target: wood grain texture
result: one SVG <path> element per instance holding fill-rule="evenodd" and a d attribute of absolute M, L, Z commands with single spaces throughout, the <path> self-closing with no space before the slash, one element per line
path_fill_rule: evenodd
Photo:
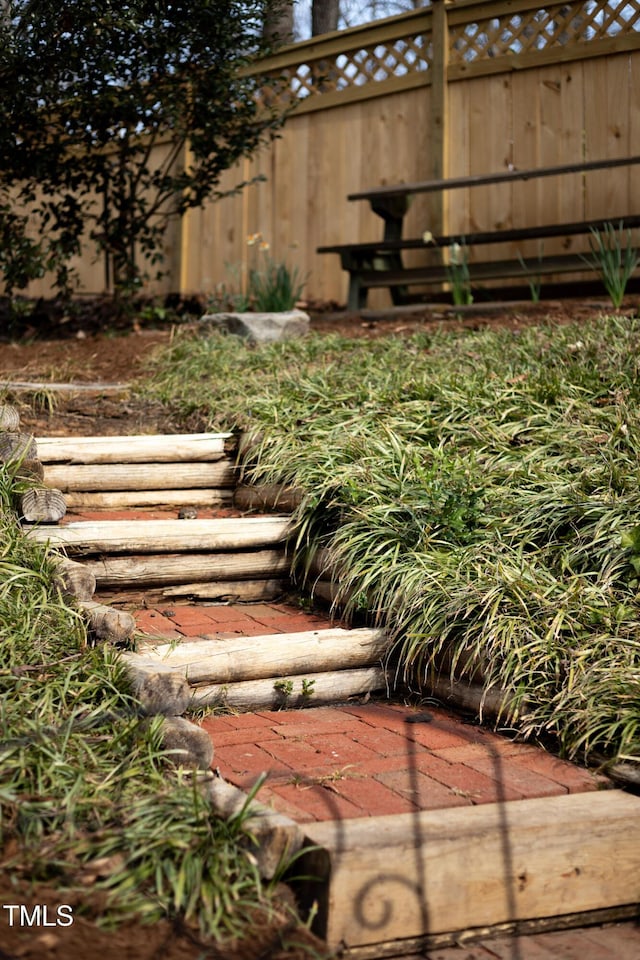
<path fill-rule="evenodd" d="M 21 519 L 28 523 L 56 523 L 66 515 L 67 507 L 64 496 L 60 490 L 54 488 L 34 486 L 17 497 Z"/>
<path fill-rule="evenodd" d="M 291 590 L 291 582 L 286 579 L 278 579 L 269 579 L 217 581 L 197 583 L 193 582 L 165 588 L 162 596 L 171 597 L 186 597 L 202 600 L 212 600 L 229 602 L 246 601 L 261 601 L 274 600 Z"/>
<path fill-rule="evenodd" d="M 304 676 L 314 673 L 376 665 L 384 658 L 389 647 L 385 630 L 364 628 L 349 630 L 332 628 L 285 634 L 274 634 L 218 640 L 201 640 L 141 647 L 144 653 L 126 655 L 129 662 L 142 668 L 161 662 L 187 677 L 192 684 L 214 683 L 223 684 L 247 680 L 257 680 L 291 676 Z"/>
<path fill-rule="evenodd" d="M 318 928 L 333 948 L 341 943 L 354 946 L 528 919 L 553 916 L 639 902 L 640 894 L 640 798 L 616 790 L 513 802 L 346 821 L 306 824 L 308 841 L 321 847 L 303 867 L 324 879 L 314 890 L 321 895 Z"/>
<path fill-rule="evenodd" d="M 198 461 L 214 461 L 222 458 L 232 436 L 228 433 L 202 433 L 198 434 L 162 435 L 65 437 L 39 438 L 38 447 L 40 459 L 46 463 L 73 463 L 77 464 Z"/>
<path fill-rule="evenodd" d="M 387 689 L 389 680 L 383 667 L 366 667 L 359 669 L 311 672 L 302 676 L 294 675 L 282 677 L 220 684 L 201 685 L 196 688 L 191 702 L 193 707 L 219 707 L 241 712 L 262 710 L 291 709 L 343 702 L 351 697 L 360 696 Z"/>
<path fill-rule="evenodd" d="M 0 403 L 0 431 L 15 432 L 19 431 L 20 417 L 17 408 L 10 404 Z"/>
<path fill-rule="evenodd" d="M 362 50 L 360 75 L 344 77 L 338 89 L 313 85 L 289 117 L 280 138 L 223 173 L 219 187 L 224 197 L 189 213 L 168 237 L 170 248 L 182 247 L 169 258 L 169 275 L 148 285 L 149 294 L 176 291 L 209 295 L 222 285 L 241 287 L 250 254 L 246 241 L 248 233 L 261 233 L 276 260 L 286 261 L 307 278 L 305 297 L 344 302 L 347 288 L 337 256 L 318 256 L 316 246 L 380 239 L 381 225 L 366 203 L 348 204 L 346 196 L 385 186 L 421 181 L 430 176 L 438 153 L 447 157 L 452 176 L 505 171 L 512 157 L 525 155 L 525 166 L 534 167 L 552 153 L 559 164 L 639 152 L 637 72 L 640 61 L 637 25 L 618 16 L 618 31 L 604 36 L 569 35 L 564 41 L 548 30 L 537 49 L 533 29 L 504 46 L 512 16 L 528 17 L 544 8 L 530 0 L 492 0 L 483 4 L 464 1 L 448 6 L 449 31 L 457 28 L 459 44 L 450 44 L 446 80 L 433 95 L 432 78 L 446 62 L 446 50 L 433 49 L 433 18 L 445 13 L 440 4 L 282 49 L 268 61 L 270 69 L 306 76 L 310 66 L 326 59 L 329 70 Z M 523 205 L 536 223 L 550 222 L 557 209 L 566 220 L 633 213 L 640 171 L 615 170 L 605 177 L 593 173 L 586 184 L 586 199 L 593 212 L 574 209 L 583 204 L 580 178 L 565 187 L 550 183 L 524 189 Z M 463 189 L 444 201 L 415 200 L 407 216 L 405 236 L 419 236 L 439 216 L 438 205 L 448 203 L 451 229 L 469 230 L 469 193 Z M 414 58 L 397 70 L 366 72 L 382 44 L 392 57 L 415 38 L 422 37 Z M 488 191 L 477 214 L 491 218 L 504 219 L 511 203 L 514 218 L 520 190 L 504 191 Z M 89 247 L 78 269 L 83 290 L 102 293 L 103 266 Z M 485 47 L 469 57 L 466 42 L 494 17 L 506 26 Z M 448 99 L 448 132 L 440 145 L 430 120 Z M 521 141 L 522 124 L 511 121 L 528 104 L 533 125 Z M 46 296 L 50 286 L 48 277 L 31 285 L 29 293 Z M 388 305 L 387 291 L 373 292 L 375 307 Z M 258 176 L 266 178 L 237 193 L 232 190 Z M 156 154 L 161 161 L 166 144 Z"/>
<path fill-rule="evenodd" d="M 0 432 L 0 462 L 5 462 L 7 463 L 26 460 L 32 460 L 37 458 L 37 450 L 35 438 L 32 435 L 20 432 Z"/>
<path fill-rule="evenodd" d="M 181 463 L 136 463 L 132 464 L 104 463 L 75 465 L 71 464 L 46 464 L 45 469 L 45 482 L 66 492 L 153 490 L 184 488 L 221 488 L 234 486 L 236 476 L 234 466 L 227 459 L 215 462 Z"/>
<path fill-rule="evenodd" d="M 188 584 L 194 591 L 200 584 L 203 588 L 209 581 L 250 580 L 274 576 L 288 576 L 290 564 L 283 548 L 263 550 L 247 550 L 240 553 L 228 552 L 219 555 L 208 553 L 186 553 L 167 556 L 155 553 L 152 557 L 144 556 L 116 557 L 87 560 L 86 565 L 95 576 L 101 587 L 124 587 L 129 585 L 153 587 L 166 586 L 170 584 Z"/>
<path fill-rule="evenodd" d="M 176 520 L 82 521 L 54 528 L 38 528 L 28 531 L 28 536 L 41 542 L 46 542 L 55 547 L 64 547 L 75 553 L 150 553 L 230 550 L 272 545 L 283 542 L 290 532 L 290 520 L 277 517 Z"/>
<path fill-rule="evenodd" d="M 168 508 L 184 506 L 201 507 L 215 507 L 223 505 L 231 505 L 233 493 L 231 488 L 212 489 L 204 487 L 175 490 L 146 490 L 97 492 L 85 493 L 74 491 L 65 494 L 67 505 L 70 511 L 87 509 L 92 510 L 158 506 Z"/>
<path fill-rule="evenodd" d="M 261 876 L 270 880 L 280 867 L 302 847 L 304 840 L 304 833 L 301 827 L 289 818 L 275 811 L 254 799 L 249 802 L 249 815 L 243 822 L 243 830 L 250 839 L 250 851 L 256 859 Z M 221 816 L 228 818 L 238 815 L 247 808 L 248 795 L 219 776 L 205 783 L 203 788 L 214 808 Z"/>

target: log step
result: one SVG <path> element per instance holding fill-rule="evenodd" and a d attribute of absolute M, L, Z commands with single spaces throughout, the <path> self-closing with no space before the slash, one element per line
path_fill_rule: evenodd
<path fill-rule="evenodd" d="M 144 463 L 45 464 L 44 478 L 46 485 L 58 488 L 64 492 L 79 492 L 148 491 L 171 490 L 189 488 L 204 488 L 217 489 L 234 487 L 236 482 L 236 471 L 233 463 L 225 458 L 216 461 L 161 463 L 156 462 Z"/>
<path fill-rule="evenodd" d="M 207 553 L 162 554 L 134 556 L 118 556 L 85 560 L 85 566 L 93 575 L 101 588 L 149 587 L 154 588 L 187 583 L 193 590 L 210 584 L 213 590 L 217 581 L 260 580 L 274 576 L 289 577 L 290 562 L 282 547 L 269 549 L 258 549 L 214 555 Z M 194 521 L 178 521 L 183 524 Z"/>
<path fill-rule="evenodd" d="M 218 684 L 297 676 L 380 665 L 387 654 L 389 643 L 384 630 L 364 628 L 356 629 L 331 628 L 284 634 L 275 634 L 219 640 L 201 640 L 172 643 L 139 645 L 140 652 L 122 654 L 131 668 L 138 671 L 154 671 L 160 663 L 187 679 L 191 685 Z"/>
<path fill-rule="evenodd" d="M 164 462 L 215 461 L 223 458 L 233 444 L 233 435 L 229 433 L 199 433 L 197 434 L 163 435 L 67 437 L 38 438 L 37 445 L 39 458 L 45 463 L 92 464 L 157 463 Z"/>
<path fill-rule="evenodd" d="M 269 517 L 227 518 L 183 521 L 178 520 L 82 521 L 55 528 L 39 527 L 28 531 L 27 536 L 40 542 L 48 542 L 50 546 L 64 548 L 72 554 L 118 553 L 155 553 L 201 551 L 225 551 L 270 546 L 284 542 L 291 531 L 289 518 Z"/>
<path fill-rule="evenodd" d="M 190 703 L 190 709 L 214 708 L 230 710 L 235 713 L 314 707 L 343 702 L 352 697 L 359 697 L 390 688 L 393 680 L 380 665 L 355 669 L 345 669 L 258 680 L 251 680 L 220 684 L 201 685 L 195 688 Z"/>
<path fill-rule="evenodd" d="M 193 488 L 189 489 L 124 491 L 98 492 L 69 492 L 64 495 L 68 511 L 95 510 L 113 510 L 131 508 L 153 507 L 176 508 L 183 506 L 190 506 L 196 508 L 208 508 L 232 505 L 233 493 L 231 488 L 210 489 L 206 488 Z"/>
<path fill-rule="evenodd" d="M 380 956 L 381 945 L 404 940 L 415 945 L 432 937 L 532 919 L 550 918 L 639 903 L 640 899 L 640 798 L 617 791 L 568 795 L 354 820 L 344 820 L 305 824 L 309 851 L 296 865 L 297 874 L 318 879 L 300 884 L 303 912 L 317 903 L 314 931 L 328 942 L 330 948 L 346 947 L 351 957 Z"/>

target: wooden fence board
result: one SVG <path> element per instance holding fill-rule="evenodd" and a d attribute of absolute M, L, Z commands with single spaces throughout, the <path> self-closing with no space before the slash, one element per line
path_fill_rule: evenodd
<path fill-rule="evenodd" d="M 275 260 L 286 260 L 307 278 L 307 297 L 344 302 L 348 285 L 337 256 L 318 256 L 316 246 L 380 240 L 383 225 L 365 203 L 348 203 L 345 196 L 380 185 L 429 179 L 443 162 L 433 132 L 433 71 L 440 59 L 429 46 L 433 18 L 430 9 L 420 10 L 290 46 L 268 61 L 273 70 L 290 70 L 291 84 L 307 84 L 307 95 L 285 125 L 281 138 L 224 174 L 219 187 L 224 191 L 261 173 L 267 180 L 188 214 L 181 228 L 174 224 L 167 238 L 169 277 L 148 286 L 147 292 L 211 293 L 217 284 L 242 286 L 250 255 L 246 242 L 248 233 L 262 233 Z M 569 17 L 559 3 L 548 9 L 530 0 L 492 0 L 476 4 L 460 0 L 448 8 L 450 39 L 448 78 L 448 139 L 441 148 L 450 177 L 506 170 L 509 163 L 525 167 L 590 159 L 630 155 L 640 151 L 640 30 L 615 9 L 593 21 L 592 35 L 583 33 L 584 14 Z M 529 184 L 493 185 L 448 196 L 449 231 L 460 232 L 490 228 L 495 224 L 520 226 L 638 213 L 633 204 L 640 185 L 640 170 L 617 170 L 606 175 L 570 176 Z M 415 197 L 405 221 L 405 236 L 418 236 L 435 221 L 439 197 Z M 104 268 L 90 252 L 80 265 L 80 278 L 86 291 L 102 292 Z M 530 30 L 509 41 L 519 22 L 514 17 L 529 18 Z M 389 305 L 387 290 L 374 291 L 372 307 Z M 513 258 L 518 252 L 512 246 L 491 250 L 491 256 Z M 419 251 L 406 256 L 407 266 L 417 266 L 427 254 Z M 548 242 L 545 254 L 566 252 L 562 241 Z M 45 281 L 33 286 L 31 293 L 47 294 Z M 523 248 L 526 256 L 536 256 L 537 244 Z M 335 71 L 324 86 L 320 74 Z M 401 69 L 390 68 L 391 58 L 402 63 Z M 485 28 L 492 35 L 487 42 L 480 36 Z"/>

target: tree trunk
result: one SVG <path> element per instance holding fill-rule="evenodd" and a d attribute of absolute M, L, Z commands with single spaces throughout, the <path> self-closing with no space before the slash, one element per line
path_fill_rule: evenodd
<path fill-rule="evenodd" d="M 339 9 L 339 0 L 313 0 L 312 9 L 312 35 L 315 36 L 337 30 L 340 10 Z"/>
<path fill-rule="evenodd" d="M 293 41 L 293 4 L 292 0 L 277 0 L 277 2 L 271 3 L 266 12 L 263 27 L 263 38 L 275 44 L 287 43 Z"/>

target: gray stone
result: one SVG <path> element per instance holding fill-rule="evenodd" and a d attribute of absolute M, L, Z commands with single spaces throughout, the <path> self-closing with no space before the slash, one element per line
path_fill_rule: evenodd
<path fill-rule="evenodd" d="M 211 766 L 214 756 L 214 747 L 211 739 L 205 730 L 186 719 L 181 717 L 164 717 L 161 728 L 162 741 L 164 750 L 171 751 L 169 760 L 177 766 L 208 770 Z"/>
<path fill-rule="evenodd" d="M 205 314 L 200 321 L 216 329 L 248 339 L 254 342 L 263 342 L 278 341 L 301 337 L 307 334 L 309 330 L 309 316 L 298 309 L 284 312 L 262 313 L 253 312 L 239 313 L 227 313 Z"/>

